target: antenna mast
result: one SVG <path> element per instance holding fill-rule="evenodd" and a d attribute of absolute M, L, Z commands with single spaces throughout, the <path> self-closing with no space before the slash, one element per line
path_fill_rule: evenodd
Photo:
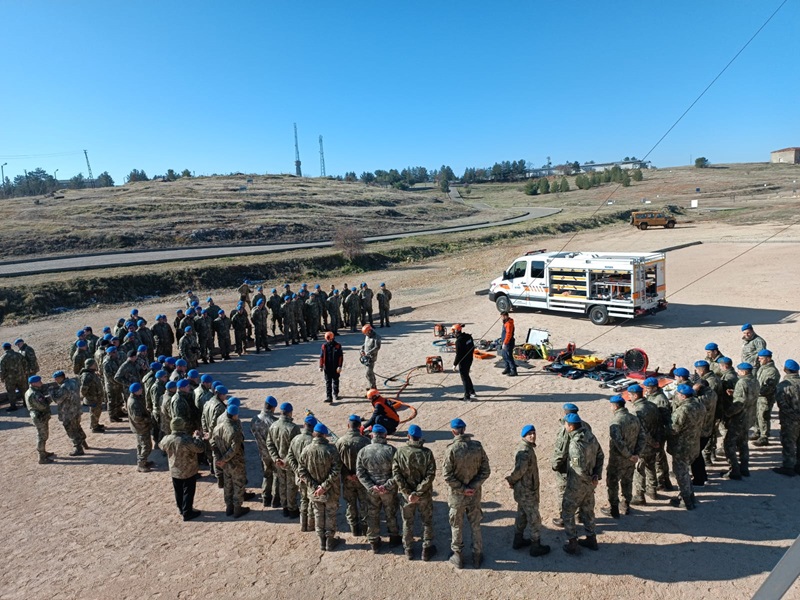
<path fill-rule="evenodd" d="M 321 177 L 326 177 L 326 173 L 324 153 L 323 146 L 323 139 L 322 135 L 319 136 L 320 156 L 320 169 Z"/>
<path fill-rule="evenodd" d="M 299 152 L 299 149 L 297 133 L 297 127 L 295 122 L 294 124 L 294 129 L 295 151 L 295 158 L 296 176 L 302 177 L 301 164 Z"/>
<path fill-rule="evenodd" d="M 91 168 L 88 157 L 88 151 L 84 149 L 84 152 L 86 160 L 89 181 L 92 188 L 94 188 L 95 184 Z"/>

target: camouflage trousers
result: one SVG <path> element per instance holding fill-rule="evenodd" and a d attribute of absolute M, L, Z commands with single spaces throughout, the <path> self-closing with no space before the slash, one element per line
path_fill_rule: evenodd
<path fill-rule="evenodd" d="M 780 432 L 782 448 L 782 466 L 791 469 L 796 469 L 800 462 L 800 421 L 796 420 L 781 419 L 780 424 L 781 428 Z"/>
<path fill-rule="evenodd" d="M 274 473 L 278 481 L 278 492 L 282 507 L 291 510 L 295 510 L 298 508 L 297 499 L 298 488 L 296 482 L 295 473 L 289 467 L 281 468 L 276 465 Z"/>
<path fill-rule="evenodd" d="M 137 445 L 137 461 L 140 466 L 145 464 L 152 450 L 152 440 L 149 430 L 145 433 L 136 433 Z"/>
<path fill-rule="evenodd" d="M 760 396 L 757 401 L 757 419 L 756 430 L 760 439 L 764 440 L 769 437 L 771 422 L 771 414 L 774 406 L 775 400 Z"/>
<path fill-rule="evenodd" d="M 275 337 L 277 331 L 283 329 L 282 323 L 280 317 L 270 317 L 272 336 Z"/>
<path fill-rule="evenodd" d="M 309 497 L 308 487 L 306 483 L 298 480 L 298 488 L 300 497 L 299 504 L 300 515 L 302 524 L 304 516 L 308 523 L 311 528 L 315 528 L 315 517 L 312 503 Z"/>
<path fill-rule="evenodd" d="M 67 435 L 75 448 L 81 448 L 87 436 L 81 426 L 81 413 L 78 413 L 77 415 L 68 419 L 63 419 L 62 423 Z"/>
<path fill-rule="evenodd" d="M 172 357 L 173 345 L 161 342 L 156 347 L 155 353 L 157 356 L 161 356 Z"/>
<path fill-rule="evenodd" d="M 477 493 L 471 497 L 461 496 L 455 497 L 451 496 L 449 503 L 449 522 L 451 529 L 451 551 L 461 553 L 464 547 L 463 540 L 463 530 L 465 516 L 470 528 L 472 537 L 472 550 L 474 555 L 482 554 L 482 537 L 480 525 L 482 518 L 481 495 Z"/>
<path fill-rule="evenodd" d="M 235 350 L 237 354 L 242 355 L 246 350 L 247 343 L 246 340 L 246 331 L 234 330 Z"/>
<path fill-rule="evenodd" d="M 594 514 L 595 502 L 595 491 L 594 486 L 590 483 L 581 482 L 579 485 L 572 486 L 568 486 L 565 490 L 562 502 L 561 514 L 567 538 L 577 538 L 577 529 L 575 516 L 577 511 L 578 512 L 587 535 L 595 535 L 595 518 Z"/>
<path fill-rule="evenodd" d="M 295 320 L 295 334 L 296 338 L 298 337 L 306 342 L 309 334 L 306 327 L 305 319 L 301 317 Z"/>
<path fill-rule="evenodd" d="M 367 537 L 370 542 L 380 539 L 380 513 L 382 508 L 385 516 L 388 532 L 390 536 L 399 536 L 399 529 L 397 520 L 398 500 L 398 495 L 396 491 L 393 491 L 382 494 L 378 494 L 368 493 Z"/>
<path fill-rule="evenodd" d="M 96 429 L 99 425 L 99 421 L 102 413 L 102 402 L 98 402 L 95 404 L 89 405 L 90 423 L 90 427 L 92 430 Z"/>
<path fill-rule="evenodd" d="M 626 459 L 616 460 L 611 459 L 608 464 L 606 474 L 606 481 L 609 503 L 611 507 L 619 507 L 619 493 L 621 487 L 622 496 L 627 503 L 631 502 L 633 496 L 632 491 L 633 478 L 637 465 Z"/>
<path fill-rule="evenodd" d="M 342 480 L 342 490 L 344 499 L 346 503 L 346 517 L 352 531 L 357 524 L 361 526 L 362 531 L 366 530 L 369 507 L 368 493 L 366 489 L 357 479 L 351 481 L 345 477 Z"/>
<path fill-rule="evenodd" d="M 105 388 L 109 417 L 114 418 L 119 418 L 124 416 L 122 408 L 124 404 L 122 386 L 110 385 Z"/>
<path fill-rule="evenodd" d="M 668 461 L 664 447 L 663 446 L 658 451 L 656 455 L 655 462 L 657 481 L 659 486 L 671 484 L 669 474 L 670 470 Z"/>
<path fill-rule="evenodd" d="M 348 314 L 348 322 L 350 326 L 351 332 L 355 332 L 358 324 L 359 316 L 358 312 L 350 311 Z"/>
<path fill-rule="evenodd" d="M 37 450 L 41 457 L 46 451 L 46 443 L 49 438 L 49 416 L 44 419 L 41 418 L 32 414 L 31 417 L 32 422 L 36 429 L 37 433 Z"/>
<path fill-rule="evenodd" d="M 724 445 L 725 455 L 730 465 L 731 474 L 737 476 L 741 475 L 742 469 L 749 470 L 749 449 L 747 431 L 744 420 L 740 418 L 737 421 L 729 422 L 724 441 Z"/>
<path fill-rule="evenodd" d="M 336 335 L 338 335 L 338 329 L 340 325 L 339 319 L 337 314 L 333 313 L 329 313 L 330 319 L 329 324 L 327 328 Z"/>
<path fill-rule="evenodd" d="M 515 519 L 515 534 L 523 535 L 529 526 L 531 534 L 530 539 L 536 542 L 540 540 L 541 518 L 538 499 L 532 496 L 525 498 L 517 498 L 517 511 Z"/>
<path fill-rule="evenodd" d="M 267 339 L 268 331 L 266 326 L 255 326 L 255 347 L 257 351 L 261 348 L 267 348 L 268 346 Z"/>
<path fill-rule="evenodd" d="M 24 395 L 28 388 L 27 382 L 25 380 L 11 381 L 6 380 L 5 384 L 5 388 L 8 395 L 8 399 L 10 407 L 15 407 L 23 401 Z"/>
<path fill-rule="evenodd" d="M 324 501 L 319 501 L 315 498 L 311 503 L 313 509 L 315 524 L 315 530 L 319 537 L 334 538 L 337 531 L 337 515 L 339 504 L 338 495 L 335 500 L 330 498 Z"/>
<path fill-rule="evenodd" d="M 204 360 L 208 360 L 213 354 L 213 334 L 207 334 L 209 335 L 198 336 L 199 356 L 201 358 Z"/>
<path fill-rule="evenodd" d="M 227 463 L 222 468 L 222 472 L 224 483 L 224 499 L 226 508 L 236 509 L 241 507 L 243 503 L 246 484 L 246 474 L 244 465 L 232 466 Z"/>
<path fill-rule="evenodd" d="M 262 492 L 262 498 L 268 496 L 273 496 L 278 493 L 278 479 L 274 476 L 275 466 L 271 458 L 265 459 L 262 456 L 261 460 L 262 470 L 262 484 L 261 488 Z"/>
<path fill-rule="evenodd" d="M 220 353 L 223 358 L 229 358 L 231 350 L 231 345 L 230 334 L 226 335 L 220 335 L 218 338 L 219 343 Z"/>
<path fill-rule="evenodd" d="M 374 367 L 375 361 L 371 360 L 365 367 L 365 376 L 370 388 L 377 388 L 376 375 L 375 377 Z"/>
<path fill-rule="evenodd" d="M 385 325 L 389 327 L 389 312 L 388 308 L 383 307 L 379 307 L 379 321 L 381 326 Z"/>
<path fill-rule="evenodd" d="M 415 517 L 416 513 L 419 512 L 423 530 L 422 539 L 422 545 L 424 549 L 433 545 L 434 536 L 433 519 L 433 501 L 431 495 L 421 497 L 416 503 L 407 502 L 402 505 L 401 510 L 403 526 L 402 531 L 403 545 L 406 550 L 411 549 L 414 539 L 413 533 Z"/>
<path fill-rule="evenodd" d="M 691 496 L 693 492 L 692 477 L 690 467 L 692 461 L 685 459 L 687 458 L 673 456 L 673 470 L 680 493 L 682 497 L 687 498 Z"/>
<path fill-rule="evenodd" d="M 643 451 L 640 456 L 640 461 L 636 464 L 633 482 L 633 495 L 636 499 L 640 500 L 644 499 L 645 493 L 654 500 L 657 492 L 656 451 Z"/>
<path fill-rule="evenodd" d="M 296 326 L 293 320 L 287 319 L 283 319 L 283 325 L 282 329 L 284 336 L 284 340 L 287 345 L 293 341 L 297 341 L 297 333 Z"/>

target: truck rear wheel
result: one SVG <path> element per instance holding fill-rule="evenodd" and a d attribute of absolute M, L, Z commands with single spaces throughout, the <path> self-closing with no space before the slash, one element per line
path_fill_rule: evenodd
<path fill-rule="evenodd" d="M 642 223 L 641 222 L 639 226 L 640 230 L 645 230 L 648 228 L 648 224 L 645 222 Z"/>
<path fill-rule="evenodd" d="M 610 321 L 608 314 L 607 307 L 600 305 L 596 305 L 589 308 L 588 315 L 591 322 L 596 325 L 605 325 Z"/>
<path fill-rule="evenodd" d="M 671 229 L 675 227 L 675 222 L 673 221 L 668 221 L 665 226 L 665 228 Z"/>
<path fill-rule="evenodd" d="M 512 306 L 509 298 L 503 295 L 498 297 L 495 302 L 497 308 L 499 312 L 511 312 Z"/>

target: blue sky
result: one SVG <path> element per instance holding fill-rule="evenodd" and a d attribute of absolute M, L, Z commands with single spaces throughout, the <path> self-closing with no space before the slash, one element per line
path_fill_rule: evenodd
<path fill-rule="evenodd" d="M 489 166 L 496 161 L 525 159 L 534 163 L 619 159 L 630 154 L 641 159 L 783 0 L 727 0 L 651 2 L 432 2 L 144 1 L 133 2 L 6 0 L 0 3 L 0 70 L 4 84 L 0 96 L 0 159 L 10 177 L 39 166 L 64 178 L 86 171 L 82 150 L 87 148 L 95 176 L 106 169 L 119 184 L 132 168 L 144 169 L 151 176 L 171 168 L 203 174 L 234 172 L 289 173 L 294 171 L 293 123 L 297 122 L 304 175 L 319 176 L 319 134 L 323 135 L 328 175 L 421 165 L 432 169 L 448 163 L 459 176 L 467 166 Z M 682 165 L 701 155 L 716 163 L 768 161 L 770 150 L 800 145 L 800 70 L 796 47 L 800 1 L 789 0 L 771 22 L 649 158 L 659 167 Z"/>

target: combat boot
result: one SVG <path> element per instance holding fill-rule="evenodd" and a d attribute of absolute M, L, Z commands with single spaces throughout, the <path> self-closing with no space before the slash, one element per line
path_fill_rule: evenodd
<path fill-rule="evenodd" d="M 637 506 L 645 506 L 648 504 L 647 503 L 644 497 L 635 497 L 631 500 L 630 505 Z"/>
<path fill-rule="evenodd" d="M 683 496 L 682 494 L 681 499 L 684 503 L 684 507 L 688 510 L 694 510 L 695 506 L 695 504 L 691 496 Z"/>
<path fill-rule="evenodd" d="M 288 507 L 283 507 L 282 510 L 283 516 L 289 518 L 290 516 L 290 511 Z"/>
<path fill-rule="evenodd" d="M 55 453 L 51 452 L 44 452 L 46 458 L 53 458 L 57 455 Z"/>
<path fill-rule="evenodd" d="M 262 497 L 262 503 L 264 507 L 269 507 L 272 502 L 272 495 L 270 494 L 263 494 Z"/>
<path fill-rule="evenodd" d="M 300 522 L 301 520 L 301 532 L 307 532 L 309 531 L 308 526 L 308 520 L 307 515 L 303 514 L 305 515 L 301 515 Z"/>
<path fill-rule="evenodd" d="M 233 516 L 236 520 L 237 519 L 245 515 L 250 512 L 251 508 L 241 506 L 234 509 Z"/>
<path fill-rule="evenodd" d="M 48 453 L 39 452 L 39 464 L 48 464 L 53 462 L 53 457 L 49 456 L 48 457 Z"/>
<path fill-rule="evenodd" d="M 378 538 L 370 542 L 370 547 L 374 554 L 378 554 L 382 545 L 382 539 Z"/>
<path fill-rule="evenodd" d="M 631 513 L 630 503 L 626 501 L 622 501 L 620 505 L 620 513 L 626 515 L 630 515 Z"/>
<path fill-rule="evenodd" d="M 300 517 L 300 510 L 298 509 L 290 509 L 289 512 L 289 518 L 294 519 Z"/>
<path fill-rule="evenodd" d="M 742 480 L 742 474 L 736 470 L 731 469 L 725 472 L 720 473 L 720 477 L 727 479 L 736 480 Z"/>
<path fill-rule="evenodd" d="M 413 549 L 409 547 L 404 550 L 406 558 L 409 560 L 413 560 L 414 556 L 414 554 Z"/>
<path fill-rule="evenodd" d="M 437 553 L 437 549 L 435 545 L 430 545 L 432 546 L 423 547 L 422 552 L 422 561 L 429 561 Z"/>
<path fill-rule="evenodd" d="M 324 534 L 319 534 L 320 543 L 320 547 L 321 551 L 326 551 L 327 548 L 326 543 L 326 539 Z"/>
<path fill-rule="evenodd" d="M 548 545 L 541 544 L 539 540 L 536 540 L 532 542 L 529 553 L 531 556 L 536 557 L 543 556 L 547 554 L 551 551 L 551 547 Z"/>
<path fill-rule="evenodd" d="M 271 506 L 273 508 L 280 508 L 281 504 L 279 496 L 277 494 L 272 497 Z"/>
<path fill-rule="evenodd" d="M 745 466 L 741 466 L 740 468 L 740 472 L 743 478 L 744 477 L 748 477 L 750 476 L 749 467 Z"/>
<path fill-rule="evenodd" d="M 587 548 L 591 550 L 598 550 L 598 545 L 596 535 L 587 535 L 585 538 L 579 539 L 577 543 L 581 546 Z"/>
<path fill-rule="evenodd" d="M 234 514 L 234 510 L 233 505 L 226 505 L 226 516 L 231 516 Z"/>
<path fill-rule="evenodd" d="M 791 477 L 797 475 L 796 469 L 792 469 L 782 466 L 781 467 L 773 468 L 772 470 L 777 473 L 783 475 Z"/>
<path fill-rule="evenodd" d="M 520 549 L 526 547 L 531 546 L 532 542 L 530 539 L 525 539 L 522 533 L 515 533 L 515 535 L 512 544 L 512 548 L 516 550 L 516 549 Z"/>
<path fill-rule="evenodd" d="M 73 451 L 69 453 L 69 456 L 80 456 L 85 455 L 85 453 L 82 445 L 75 447 Z M 147 465 L 143 463 L 139 466 L 143 466 L 147 467 Z"/>
<path fill-rule="evenodd" d="M 563 519 L 560 517 L 554 517 L 552 521 L 553 525 L 560 527 L 563 527 L 564 525 Z"/>
<path fill-rule="evenodd" d="M 478 569 L 482 566 L 483 562 L 483 557 L 482 553 L 473 553 L 473 568 Z"/>
<path fill-rule="evenodd" d="M 390 534 L 388 544 L 389 542 L 390 547 L 396 547 L 402 544 L 402 537 L 399 535 L 391 535 Z"/>
<path fill-rule="evenodd" d="M 150 468 L 145 464 L 147 463 L 139 463 L 137 469 L 138 472 L 144 473 L 148 473 L 150 472 Z M 70 455 L 75 455 L 74 453 L 70 453 Z M 82 451 L 81 454 L 83 453 Z"/>
<path fill-rule="evenodd" d="M 601 513 L 607 516 L 610 516 L 615 519 L 620 519 L 620 511 L 618 506 L 612 506 L 610 507 L 604 507 L 600 509 Z"/>
<path fill-rule="evenodd" d="M 88 450 L 89 448 L 88 444 L 86 440 L 85 439 L 82 443 L 82 445 L 83 449 Z"/>
<path fill-rule="evenodd" d="M 567 543 L 563 545 L 563 549 L 566 553 L 574 555 L 579 552 L 579 547 L 577 538 L 569 538 Z"/>
<path fill-rule="evenodd" d="M 453 552 L 448 561 L 458 569 L 463 569 L 463 561 L 461 552 Z"/>
<path fill-rule="evenodd" d="M 331 551 L 335 550 L 335 548 L 339 546 L 343 540 L 337 537 L 331 536 L 326 539 L 326 550 Z"/>

